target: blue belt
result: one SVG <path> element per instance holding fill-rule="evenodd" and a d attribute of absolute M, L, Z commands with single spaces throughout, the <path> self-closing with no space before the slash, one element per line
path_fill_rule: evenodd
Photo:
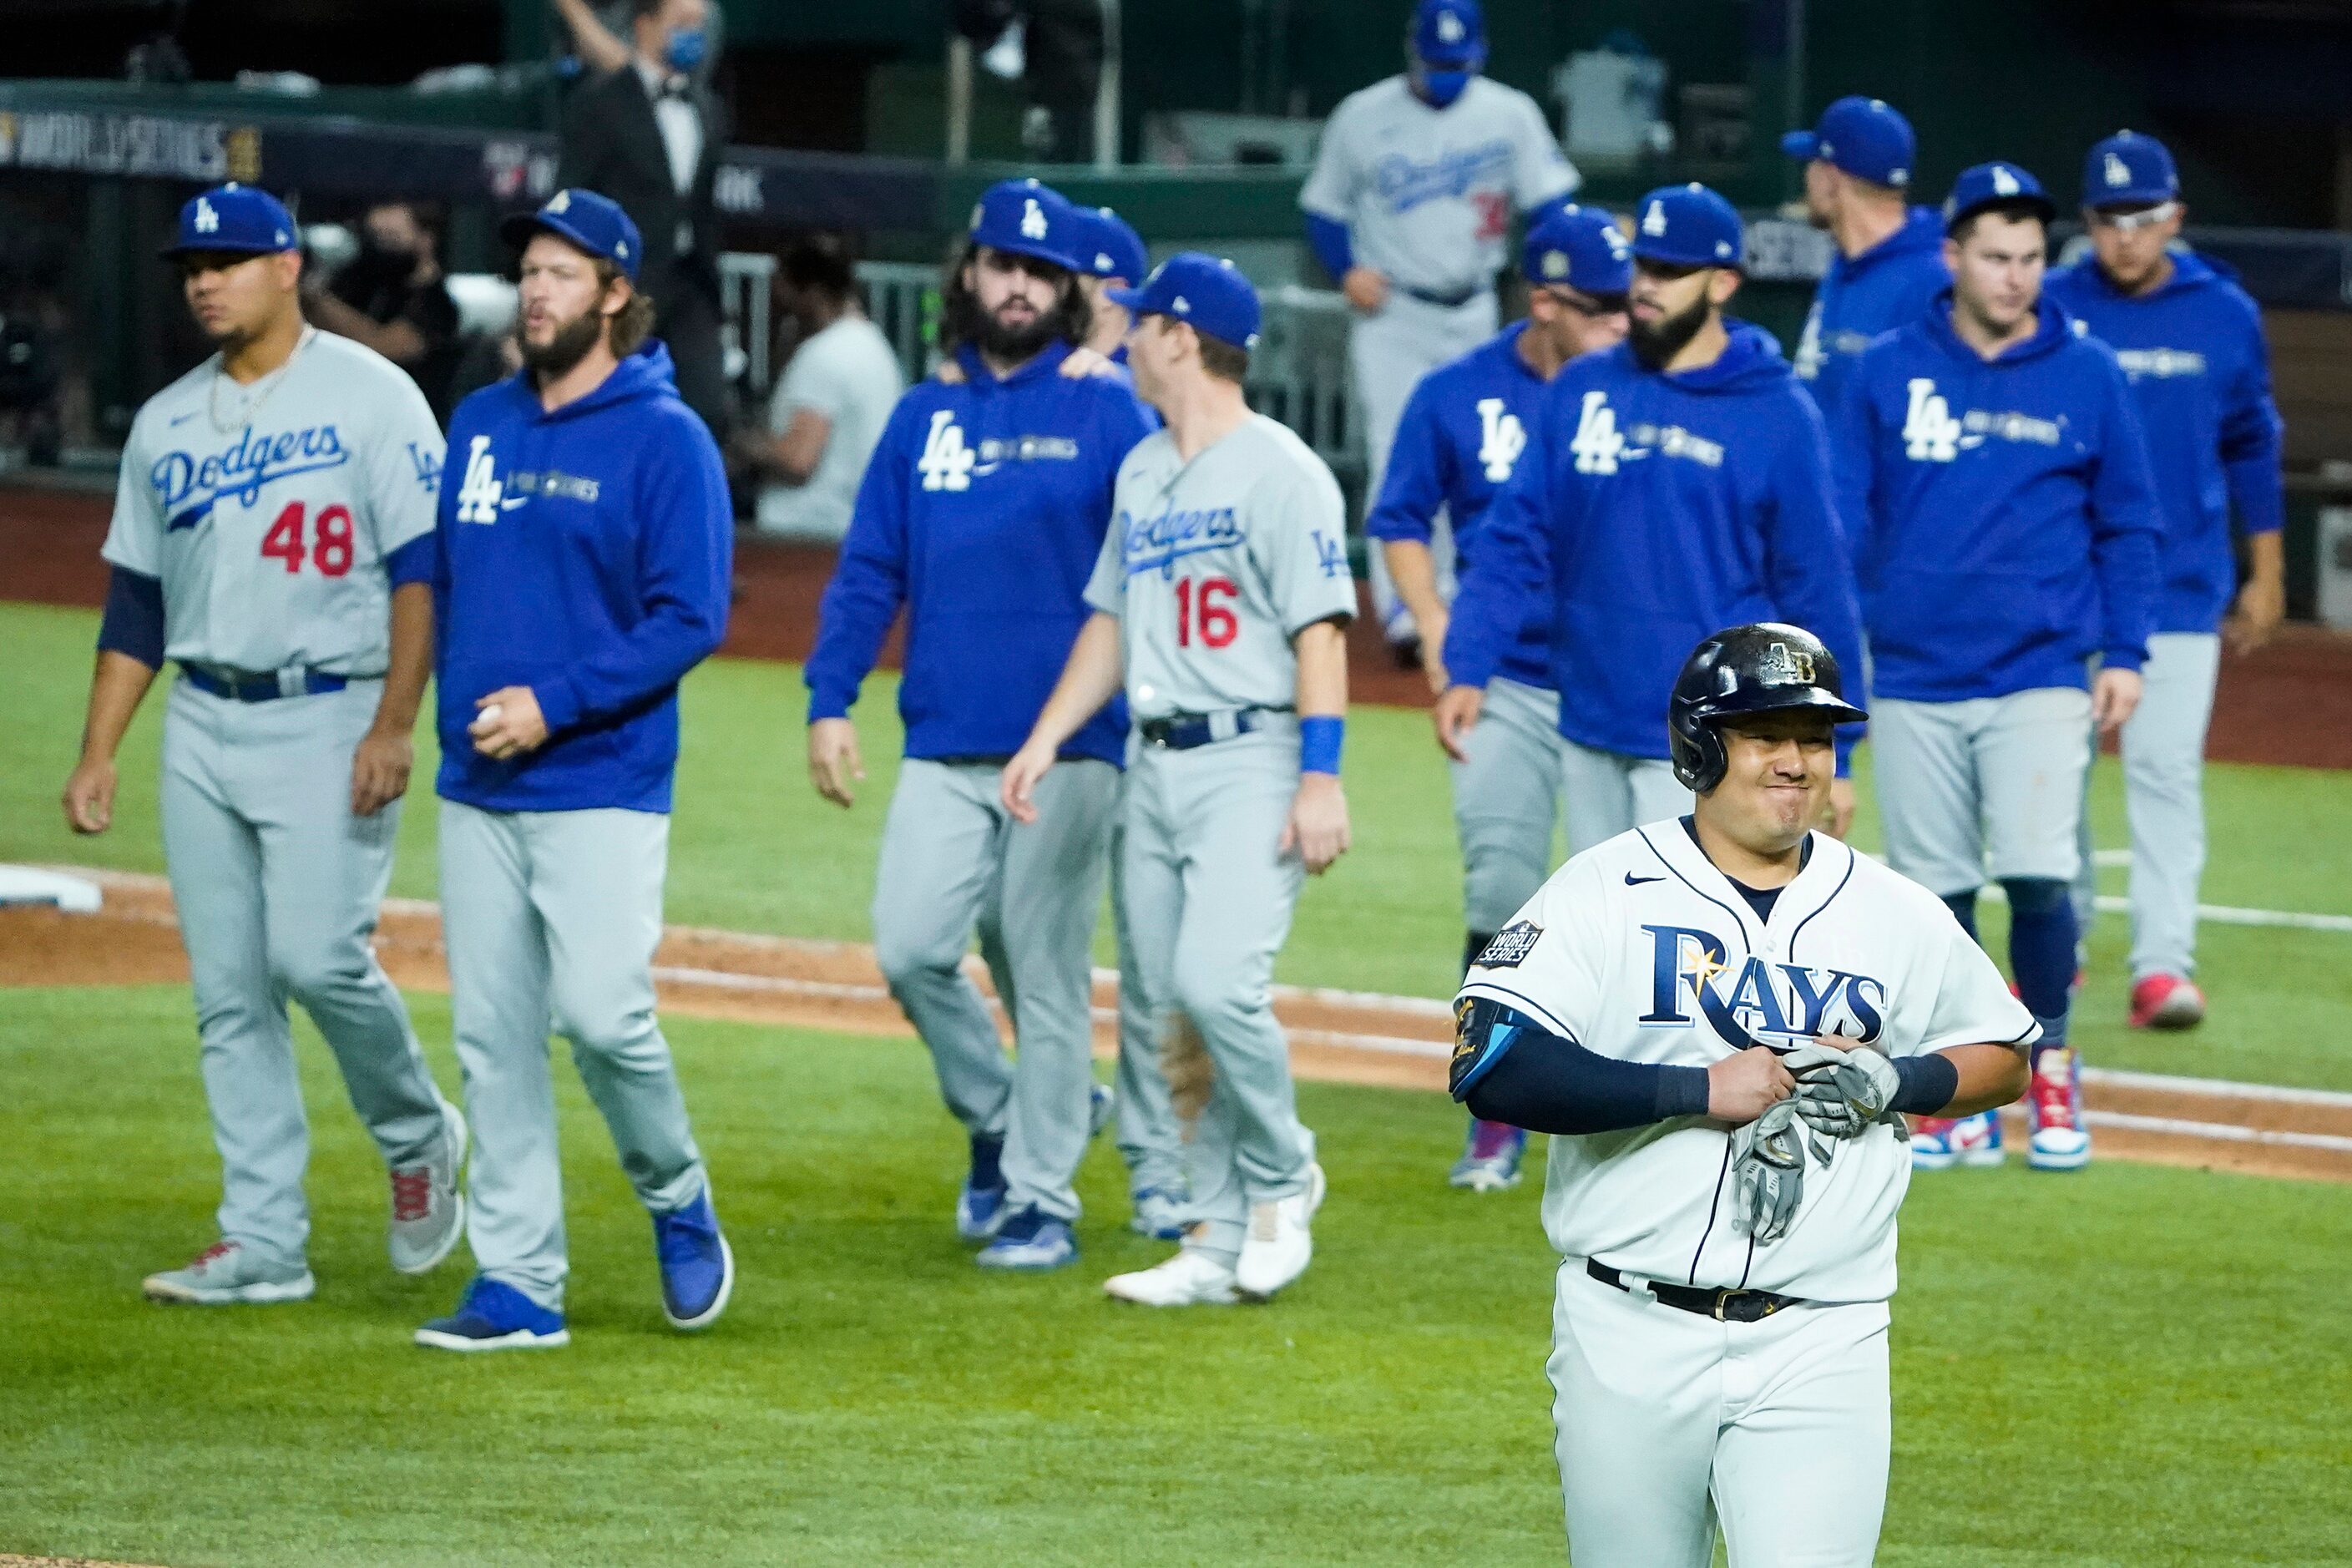
<path fill-rule="evenodd" d="M 1485 287 L 1475 287 L 1453 292 L 1439 292 L 1404 285 L 1402 292 L 1420 301 L 1444 309 L 1457 309 L 1491 291 Z"/>
<path fill-rule="evenodd" d="M 1142 721 L 1137 728 L 1143 740 L 1150 744 L 1170 750 L 1187 750 L 1268 728 L 1274 715 L 1287 710 L 1251 708 L 1201 714 L 1181 713 Z"/>
<path fill-rule="evenodd" d="M 262 672 L 236 670 L 207 669 L 184 663 L 182 667 L 185 679 L 199 689 L 218 698 L 249 703 L 271 700 L 283 697 L 320 694 L 341 690 L 350 683 L 347 678 L 304 669 Z"/>

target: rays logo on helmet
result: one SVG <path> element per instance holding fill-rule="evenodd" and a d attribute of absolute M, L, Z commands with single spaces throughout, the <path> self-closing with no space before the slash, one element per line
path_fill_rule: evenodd
<path fill-rule="evenodd" d="M 1759 664 L 1757 673 L 1760 683 L 1766 686 L 1813 685 L 1815 679 L 1815 663 L 1809 652 L 1792 652 L 1784 643 L 1773 642 Z"/>
<path fill-rule="evenodd" d="M 1543 933 L 1543 928 L 1531 921 L 1520 921 L 1507 926 L 1495 935 L 1475 962 L 1474 967 L 1491 968 L 1516 968 L 1530 955 Z"/>

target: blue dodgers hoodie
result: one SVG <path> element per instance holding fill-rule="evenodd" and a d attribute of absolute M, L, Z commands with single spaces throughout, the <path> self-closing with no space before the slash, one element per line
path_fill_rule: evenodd
<path fill-rule="evenodd" d="M 1454 605 L 1444 660 L 1455 683 L 1485 686 L 1531 615 L 1549 620 L 1562 735 L 1587 747 L 1638 757 L 1667 758 L 1667 702 L 1681 668 L 1700 640 L 1728 626 L 1761 621 L 1789 621 L 1814 632 L 1841 663 L 1850 694 L 1860 696 L 1862 656 L 1850 553 L 1834 510 L 1825 436 L 1819 413 L 1766 331 L 1732 321 L 1727 350 L 1709 366 L 1669 375 L 1643 368 L 1626 345 L 1571 361 L 1547 387 L 1527 452 L 1486 512 Z"/>
<path fill-rule="evenodd" d="M 2158 519 L 2134 400 L 2112 350 L 2082 334 L 2053 300 L 2040 300 L 2035 334 L 1988 363 L 1955 334 L 1948 289 L 1919 320 L 1865 351 L 1839 411 L 1833 445 L 1843 512 L 1857 537 L 1857 563 L 1876 696 L 1923 701 L 1961 700 L 2043 687 L 2085 687 L 2090 655 L 2135 670 L 2144 662 L 2154 604 Z"/>
<path fill-rule="evenodd" d="M 1851 259 L 1836 252 L 1817 289 L 1793 362 L 1796 374 L 1809 384 L 1825 417 L 1833 414 L 1858 356 L 1878 337 L 1914 321 L 1951 281 L 1943 257 L 1945 225 L 1937 208 L 1910 207 L 1903 225 L 1881 242 Z"/>
<path fill-rule="evenodd" d="M 902 605 L 908 623 L 899 700 L 908 757 L 1006 757 L 1024 743 L 1090 612 L 1082 596 L 1108 526 L 1115 482 L 1123 458 L 1152 427 L 1131 391 L 1112 377 L 1062 375 L 1068 346 L 1057 343 L 1001 379 L 968 347 L 958 352 L 966 377 L 959 385 L 926 380 L 902 395 L 868 464 L 834 576 L 823 595 L 816 642 L 805 670 L 811 720 L 845 716 Z M 1073 735 L 1061 753 L 1123 763 L 1127 722 L 1123 700 L 1114 700 Z"/>
<path fill-rule="evenodd" d="M 2131 385 L 2147 442 L 2164 531 L 2159 548 L 2159 588 L 2153 626 L 2158 632 L 2214 633 L 2234 595 L 2237 579 L 2231 528 L 2231 501 L 2247 535 L 2281 530 L 2284 510 L 2281 460 L 2283 425 L 2272 395 L 2268 353 L 2257 305 L 2221 267 L 2194 255 L 2176 255 L 2170 278 L 2144 297 L 2117 292 L 2093 260 L 2050 275 L 2047 295 L 2115 351 Z"/>
<path fill-rule="evenodd" d="M 733 532 L 730 500 L 719 453 L 708 429 L 677 395 L 668 351 L 657 342 L 629 356 L 595 391 L 547 413 L 528 371 L 472 394 L 454 412 L 439 504 L 435 584 L 440 795 L 487 810 L 537 811 L 609 808 L 667 812 L 678 742 L 677 682 L 722 641 L 729 609 Z M 480 697 L 509 685 L 530 686 L 551 736 L 537 752 L 502 763 L 479 754 L 466 733 Z"/>
<path fill-rule="evenodd" d="M 1431 542 L 1436 515 L 1444 511 L 1457 553 L 1457 576 L 1477 552 L 1476 537 L 1492 500 L 1511 475 L 1525 451 L 1528 428 L 1536 424 L 1548 382 L 1530 368 L 1517 349 L 1524 321 L 1422 377 L 1405 405 L 1385 468 L 1379 500 L 1367 519 L 1366 532 L 1371 539 Z M 1517 682 L 1547 689 L 1551 685 L 1549 616 L 1529 623 L 1496 672 Z"/>

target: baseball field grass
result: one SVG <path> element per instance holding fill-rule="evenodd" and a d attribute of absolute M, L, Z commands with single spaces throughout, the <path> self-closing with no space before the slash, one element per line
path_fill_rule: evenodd
<path fill-rule="evenodd" d="M 707 665 L 688 679 L 667 910 L 672 922 L 856 941 L 867 939 L 876 851 L 899 743 L 891 680 L 877 676 L 856 710 L 869 773 L 856 807 L 848 813 L 818 800 L 805 779 L 797 668 L 727 659 Z M 1350 720 L 1346 773 L 1357 847 L 1330 875 L 1310 883 L 1276 973 L 1290 983 L 1427 996 L 1449 995 L 1459 974 L 1460 878 L 1444 764 L 1421 711 L 1363 708 Z M 2114 913 L 2096 921 L 2074 1037 L 2091 1063 L 2109 1067 L 2352 1091 L 2352 932 L 2210 924 L 2201 932 L 2200 976 L 2213 1000 L 2210 1023 L 2189 1035 L 2134 1034 L 2124 1026 L 2129 922 Z M 0 604 L 9 722 L 0 726 L 0 861 L 71 862 L 149 872 L 163 868 L 153 804 L 162 692 L 152 694 L 124 750 L 118 826 L 102 838 L 74 838 L 55 805 L 78 742 L 96 618 L 91 612 Z M 2203 896 L 2212 905 L 2352 917 L 2352 773 L 2217 763 L 2208 773 L 2210 859 Z M 436 897 L 431 726 L 420 723 L 416 784 L 405 803 L 394 893 Z M 2103 846 L 2125 844 L 2118 765 L 2108 758 L 2096 773 L 2092 809 Z M 1880 837 L 1863 747 L 1857 843 L 1874 848 Z M 1984 933 L 1996 953 L 2003 952 L 2003 911 L 1987 904 Z M 2124 891 L 2124 871 L 2102 873 L 2106 891 Z"/>
<path fill-rule="evenodd" d="M 1553 1563 L 1561 1556 L 1543 1374 L 1551 1268 L 1529 1191 L 1469 1199 L 1439 1182 L 1459 1125 L 1436 1096 L 1309 1084 L 1300 1093 L 1332 1178 L 1313 1271 L 1273 1306 L 1159 1315 L 1104 1301 L 1097 1280 L 1163 1250 L 1126 1232 L 1116 1155 L 1098 1146 L 1085 1170 L 1081 1263 L 1049 1278 L 990 1278 L 972 1267 L 947 1221 L 961 1152 L 916 1043 L 677 1019 L 670 1032 L 742 1274 L 726 1321 L 695 1340 L 661 1326 L 647 1227 L 573 1079 L 560 1074 L 572 1257 L 572 1349 L 472 1360 L 415 1350 L 406 1332 L 455 1299 L 463 1262 L 411 1280 L 383 1263 L 383 1179 L 306 1023 L 298 1026 L 313 1121 L 314 1301 L 269 1309 L 158 1309 L 138 1299 L 137 1279 L 207 1241 L 215 1179 L 182 988 L 0 992 L 0 1080 L 9 1088 L 9 1196 L 0 1218 L 0 1549 L 174 1564 L 981 1563 Z M 2340 1309 L 2343 1258 L 2352 1255 L 2352 1189 L 2108 1163 L 2065 1177 L 1970 1172 L 1919 1182 L 1906 1210 L 1894 1334 L 1897 1447 L 1883 1563 L 1925 1568 L 2330 1563 L 2352 1556 L 2343 1502 L 2343 1411 L 2352 1407 L 2352 1321 Z M 412 998 L 436 1073 L 454 1089 L 445 1003 Z"/>

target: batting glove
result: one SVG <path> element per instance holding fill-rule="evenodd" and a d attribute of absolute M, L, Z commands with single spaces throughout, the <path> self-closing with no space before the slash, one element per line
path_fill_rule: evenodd
<path fill-rule="evenodd" d="M 1762 1244 L 1776 1240 L 1785 1234 L 1801 1200 L 1806 1153 L 1799 1122 L 1797 1100 L 1793 1097 L 1776 1102 L 1757 1120 L 1736 1130 L 1734 1136 L 1735 1227 Z"/>
<path fill-rule="evenodd" d="M 1810 1043 L 1781 1058 L 1783 1067 L 1798 1080 L 1793 1100 L 1797 1113 L 1812 1131 L 1832 1138 L 1849 1139 L 1860 1136 L 1869 1126 L 1886 1118 L 1901 1082 L 1892 1061 L 1880 1051 L 1865 1048 L 1847 1050 Z"/>

